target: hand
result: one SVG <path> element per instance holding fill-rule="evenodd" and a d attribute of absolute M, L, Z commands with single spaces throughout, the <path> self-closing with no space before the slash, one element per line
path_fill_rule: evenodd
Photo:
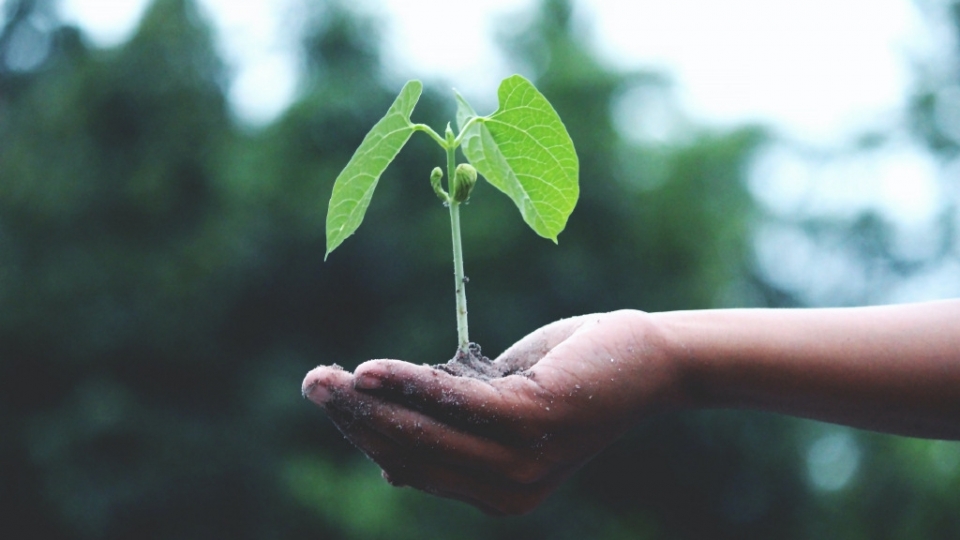
<path fill-rule="evenodd" d="M 317 367 L 304 380 L 304 395 L 324 407 L 343 434 L 382 467 L 384 477 L 395 486 L 406 485 L 471 504 L 490 514 L 521 514 L 532 510 L 576 470 L 647 414 L 681 404 L 679 368 L 666 356 L 663 339 L 649 315 L 636 311 L 581 316 L 552 323 L 526 336 L 494 361 L 520 368 L 515 374 L 487 381 L 453 376 L 434 368 L 393 360 L 373 360 L 360 365 L 353 375 L 336 367 Z"/>

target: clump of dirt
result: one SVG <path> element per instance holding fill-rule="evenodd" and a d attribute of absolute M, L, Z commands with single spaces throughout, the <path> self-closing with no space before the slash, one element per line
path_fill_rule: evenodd
<path fill-rule="evenodd" d="M 521 371 L 526 367 L 511 359 L 503 361 L 494 361 L 483 355 L 478 344 L 471 342 L 466 353 L 459 349 L 453 358 L 446 363 L 434 365 L 433 367 L 458 377 L 468 377 L 487 381 L 507 376 Z"/>

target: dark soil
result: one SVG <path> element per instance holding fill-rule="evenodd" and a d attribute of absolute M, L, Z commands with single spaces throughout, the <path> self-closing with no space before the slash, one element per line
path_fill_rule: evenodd
<path fill-rule="evenodd" d="M 459 350 L 452 359 L 443 364 L 438 364 L 433 367 L 459 377 L 468 377 L 486 381 L 507 376 L 521 371 L 527 367 L 512 359 L 508 359 L 504 361 L 494 361 L 483 355 L 478 344 L 471 342 L 467 355 Z"/>

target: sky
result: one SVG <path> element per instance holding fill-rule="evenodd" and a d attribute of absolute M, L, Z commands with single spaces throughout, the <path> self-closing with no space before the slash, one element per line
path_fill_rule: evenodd
<path fill-rule="evenodd" d="M 804 141 L 837 141 L 884 116 L 897 115 L 911 86 L 910 62 L 934 46 L 912 0 L 726 0 L 720 3 L 707 0 L 580 0 L 575 9 L 583 31 L 606 62 L 623 69 L 660 68 L 675 80 L 680 109 L 701 122 L 727 125 L 760 120 Z M 466 93 L 489 94 L 510 70 L 493 41 L 496 29 L 526 16 L 535 4 L 533 0 L 473 0 L 464 3 L 445 0 L 356 0 L 350 4 L 382 22 L 386 61 L 400 75 L 444 81 Z M 222 51 L 235 72 L 230 98 L 239 116 L 252 123 L 264 123 L 275 117 L 297 93 L 296 31 L 299 10 L 308 0 L 199 0 L 217 29 Z M 61 0 L 61 14 L 84 28 L 96 44 L 108 46 L 128 38 L 147 0 Z"/>

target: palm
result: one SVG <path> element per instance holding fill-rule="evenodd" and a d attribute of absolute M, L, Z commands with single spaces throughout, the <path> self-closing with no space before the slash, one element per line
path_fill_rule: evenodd
<path fill-rule="evenodd" d="M 546 326 L 525 337 L 495 360 L 521 369 L 515 374 L 488 382 L 453 376 L 430 367 L 390 360 L 369 361 L 357 368 L 355 376 L 328 368 L 313 370 L 305 382 L 305 393 L 313 396 L 317 387 L 325 388 L 320 398 L 332 419 L 346 436 L 375 460 L 393 483 L 410 485 L 449 497 L 461 499 L 492 513 L 529 511 L 584 462 L 611 443 L 659 398 L 658 389 L 665 386 L 663 363 L 636 328 L 646 315 L 636 311 L 564 319 Z"/>

